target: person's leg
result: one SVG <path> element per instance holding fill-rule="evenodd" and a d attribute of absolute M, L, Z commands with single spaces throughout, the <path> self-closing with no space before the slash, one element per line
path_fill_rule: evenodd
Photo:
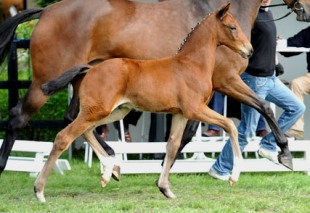
<path fill-rule="evenodd" d="M 165 129 L 164 125 L 165 121 L 165 114 L 159 114 L 151 113 L 151 120 L 149 134 L 149 142 L 161 142 L 165 141 Z M 156 159 L 162 159 L 164 158 L 164 154 L 162 153 L 154 153 L 152 157 L 151 155 L 151 158 Z"/>
<path fill-rule="evenodd" d="M 257 126 L 257 130 L 255 131 L 259 131 L 267 129 L 266 128 L 266 124 L 264 119 L 262 115 L 259 117 L 258 125 Z"/>
<path fill-rule="evenodd" d="M 260 115 L 255 109 L 246 105 L 241 104 L 241 118 L 240 123 L 238 127 L 238 138 L 241 151 L 243 151 L 244 147 L 248 144 L 249 138 L 255 136 L 257 125 Z M 215 176 L 211 174 L 216 174 L 220 175 L 225 176 L 229 175 L 232 170 L 233 164 L 232 149 L 230 141 L 228 141 L 223 148 L 215 163 L 213 165 L 211 169 L 209 174 L 214 177 Z M 260 90 L 261 86 L 266 84 L 267 79 L 259 78 L 253 76 L 245 73 L 240 76 L 246 84 L 255 92 L 259 95 L 264 97 L 265 91 Z M 263 82 L 262 84 L 261 79 Z"/>
<path fill-rule="evenodd" d="M 243 104 L 241 104 L 241 119 L 240 123 L 238 127 L 238 138 L 241 151 L 243 151 L 245 146 L 247 145 L 249 140 L 251 137 L 255 136 L 256 129 L 260 114 L 254 109 L 253 108 Z M 218 174 L 223 175 L 229 175 L 233 168 L 233 156 L 231 144 L 229 140 L 228 141 L 223 148 L 215 163 L 213 164 L 212 169 L 215 170 Z"/>
<path fill-rule="evenodd" d="M 124 128 L 125 141 L 127 142 L 131 142 L 132 140 L 129 130 L 129 124 L 136 126 L 136 125 L 138 121 L 141 116 L 142 112 L 137 111 L 133 110 L 129 112 L 123 120 Z M 114 126 L 117 130 L 118 132 L 118 136 L 120 140 L 121 138 L 120 124 L 119 121 L 115 121 L 117 122 L 114 122 Z"/>
<path fill-rule="evenodd" d="M 291 88 L 292 92 L 296 95 L 298 99 L 304 103 L 304 95 L 310 94 L 310 73 L 308 73 L 291 81 Z M 286 134 L 289 136 L 295 137 L 298 139 L 303 139 L 304 135 L 304 116 L 302 115 L 303 116 L 299 119 L 297 121 L 287 132 Z"/>
<path fill-rule="evenodd" d="M 103 125 L 101 125 L 95 128 L 95 131 L 99 134 L 100 138 L 104 141 L 106 141 L 107 133 L 108 135 L 109 130 L 108 126 L 105 124 Z"/>
<path fill-rule="evenodd" d="M 278 78 L 274 77 L 273 79 L 274 83 L 274 86 L 266 97 L 266 101 L 267 100 L 275 104 L 284 110 L 279 118 L 278 122 L 279 126 L 284 133 L 301 117 L 305 110 L 305 106 L 288 87 L 285 86 Z M 261 145 L 262 148 L 272 151 L 276 151 L 276 143 L 273 135 L 274 134 L 270 133 L 262 138 Z"/>

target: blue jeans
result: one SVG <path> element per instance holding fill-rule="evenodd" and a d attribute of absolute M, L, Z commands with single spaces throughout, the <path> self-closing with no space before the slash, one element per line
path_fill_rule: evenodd
<path fill-rule="evenodd" d="M 213 96 L 208 106 L 213 110 L 222 115 L 223 114 L 224 106 L 224 95 L 220 93 L 215 91 Z M 265 130 L 266 128 L 265 120 L 264 120 L 263 116 L 260 116 L 256 131 Z M 209 123 L 208 130 L 213 130 L 220 131 L 220 127 L 217 126 Z"/>
<path fill-rule="evenodd" d="M 223 115 L 224 103 L 224 95 L 218 92 L 214 92 L 214 94 L 211 100 L 208 105 L 209 107 L 218 113 L 222 115 Z M 209 124 L 208 129 L 211 130 L 211 129 L 213 130 L 220 131 L 220 127 L 219 127 L 215 125 Z"/>
<path fill-rule="evenodd" d="M 284 110 L 278 121 L 279 126 L 284 133 L 301 117 L 305 110 L 305 105 L 293 94 L 291 90 L 287 87 L 275 76 L 267 77 L 256 77 L 244 72 L 241 77 L 244 82 L 260 97 L 275 104 Z M 248 142 L 251 137 L 255 136 L 255 132 L 260 115 L 256 109 L 243 104 L 241 104 L 241 120 L 238 129 L 238 138 L 241 151 L 243 151 Z M 212 166 L 214 170 L 223 175 L 229 174 L 232 170 L 233 164 L 233 154 L 230 140 L 228 140 L 213 166 Z M 261 148 L 271 151 L 276 151 L 276 143 L 273 135 L 271 132 L 263 137 L 260 143 Z"/>

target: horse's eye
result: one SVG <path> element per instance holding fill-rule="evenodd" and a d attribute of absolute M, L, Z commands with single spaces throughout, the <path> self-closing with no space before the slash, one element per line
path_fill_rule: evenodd
<path fill-rule="evenodd" d="M 227 27 L 228 29 L 234 31 L 232 30 L 236 30 L 236 27 L 232 25 L 231 25 Z"/>

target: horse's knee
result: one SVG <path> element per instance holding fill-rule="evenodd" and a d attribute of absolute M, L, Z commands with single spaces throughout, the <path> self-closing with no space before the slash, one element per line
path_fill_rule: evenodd
<path fill-rule="evenodd" d="M 60 133 L 58 133 L 55 139 L 54 144 L 54 149 L 58 151 L 63 151 L 67 149 L 70 143 L 70 138 L 64 134 L 63 135 L 60 131 Z"/>
<path fill-rule="evenodd" d="M 11 109 L 9 113 L 11 117 L 12 116 L 15 116 L 19 114 L 21 114 L 21 105 L 19 102 L 16 106 Z"/>
<path fill-rule="evenodd" d="M 18 114 L 16 114 L 9 119 L 8 130 L 13 130 L 11 131 L 22 129 L 28 124 L 29 118 L 29 117 L 24 115 Z"/>
<path fill-rule="evenodd" d="M 271 107 L 267 104 L 267 101 L 263 106 L 262 108 L 264 113 L 265 112 L 269 117 L 274 117 L 274 112 Z"/>
<path fill-rule="evenodd" d="M 227 118 L 225 121 L 226 125 L 227 126 L 225 131 L 229 133 L 231 135 L 238 135 L 238 131 L 235 124 L 232 120 Z"/>

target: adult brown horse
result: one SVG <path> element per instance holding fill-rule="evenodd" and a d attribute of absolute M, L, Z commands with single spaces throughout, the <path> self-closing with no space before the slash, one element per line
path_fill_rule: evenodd
<path fill-rule="evenodd" d="M 9 11 L 12 6 L 16 8 L 17 11 L 21 11 L 21 10 L 25 9 L 24 0 L 2 0 L 2 2 L 0 4 L 0 9 L 1 9 L 4 20 L 9 18 L 10 17 L 11 17 L 10 11 Z"/>
<path fill-rule="evenodd" d="M 158 3 L 149 3 L 133 2 L 125 0 L 65 0 L 43 9 L 35 9 L 27 10 L 0 25 L 1 40 L 0 45 L 0 59 L 3 59 L 7 52 L 14 36 L 14 32 L 18 24 L 29 20 L 41 18 L 31 37 L 31 53 L 33 72 L 33 78 L 32 83 L 25 97 L 11 110 L 9 124 L 4 141 L 0 150 L 0 174 L 4 169 L 9 155 L 19 130 L 25 127 L 33 114 L 39 110 L 49 98 L 42 94 L 41 85 L 59 75 L 65 70 L 77 64 L 92 63 L 105 60 L 109 58 L 122 57 L 142 59 L 154 59 L 175 54 L 177 48 L 190 29 L 207 14 L 219 7 L 229 0 L 171 0 Z M 273 114 L 266 101 L 261 99 L 242 82 L 239 75 L 243 72 L 247 65 L 239 56 L 227 48 L 223 47 L 217 49 L 215 70 L 212 80 L 214 90 L 218 91 L 241 102 L 252 106 L 264 115 L 275 136 L 276 140 L 282 151 L 280 162 L 291 168 L 291 156 L 287 146 L 287 139 L 279 128 Z M 246 34 L 250 39 L 250 32 L 262 0 L 231 0 L 231 10 Z M 283 0 L 287 5 L 296 12 L 298 20 L 309 21 L 310 0 Z M 69 117 L 74 118 L 78 110 L 78 100 L 76 95 L 78 91 L 79 83 L 77 80 L 74 84 L 74 95 L 69 108 Z M 182 143 L 189 142 L 196 129 L 191 127 L 192 123 L 188 124 Z M 229 53 L 229 57 L 224 57 Z"/>
<path fill-rule="evenodd" d="M 240 55 L 246 59 L 250 57 L 253 51 L 251 44 L 236 21 L 229 12 L 230 3 L 206 17 L 193 31 L 186 42 L 180 49 L 177 55 L 155 60 L 141 60 L 118 58 L 107 60 L 90 68 L 88 65 L 75 67 L 64 73 L 57 78 L 43 85 L 45 94 L 51 95 L 68 84 L 78 75 L 87 73 L 81 83 L 79 91 L 80 103 L 80 111 L 76 119 L 64 129 L 57 134 L 51 154 L 35 182 L 35 193 L 40 202 L 45 202 L 44 189 L 47 178 L 57 159 L 62 153 L 77 137 L 83 134 L 89 143 L 94 146 L 99 144 L 93 134 L 94 127 L 122 119 L 133 109 L 137 109 L 152 112 L 164 112 L 173 114 L 171 131 L 166 148 L 167 153 L 161 174 L 157 184 L 161 192 L 168 198 L 176 198 L 169 186 L 169 172 L 181 142 L 182 135 L 188 119 L 206 122 L 218 125 L 228 132 L 231 138 L 234 156 L 234 167 L 231 181 L 232 185 L 238 179 L 240 172 L 240 163 L 242 157 L 238 141 L 238 132 L 233 121 L 211 110 L 207 105 L 212 96 L 212 78 L 215 62 L 215 54 L 217 46 L 224 45 Z M 104 186 L 110 180 L 103 177 L 102 181 Z M 104 157 L 102 151 L 96 153 L 102 160 Z M 99 91 L 110 91 L 103 96 Z"/>

